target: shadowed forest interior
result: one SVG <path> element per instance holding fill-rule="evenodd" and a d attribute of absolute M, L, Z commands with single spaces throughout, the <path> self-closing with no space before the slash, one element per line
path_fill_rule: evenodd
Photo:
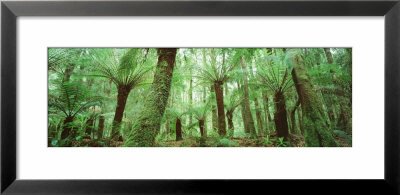
<path fill-rule="evenodd" d="M 55 147 L 352 147 L 352 48 L 346 48 L 110 48 L 48 48 L 48 147 Z"/>

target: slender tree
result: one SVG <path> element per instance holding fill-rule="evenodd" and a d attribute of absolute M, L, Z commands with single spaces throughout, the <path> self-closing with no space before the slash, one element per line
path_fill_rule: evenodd
<path fill-rule="evenodd" d="M 244 100 L 243 98 L 244 105 L 244 109 L 245 117 L 247 118 L 246 120 L 248 124 L 249 131 L 252 138 L 256 138 L 257 136 L 256 132 L 253 118 L 251 112 L 250 108 L 249 95 L 248 77 L 247 74 L 248 70 L 247 65 L 244 59 L 243 60 L 243 56 L 240 56 L 240 60 L 243 73 L 243 82 Z"/>

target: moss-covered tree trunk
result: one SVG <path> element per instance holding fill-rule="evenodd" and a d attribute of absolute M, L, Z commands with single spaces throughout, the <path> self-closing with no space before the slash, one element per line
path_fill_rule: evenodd
<path fill-rule="evenodd" d="M 103 135 L 104 127 L 105 118 L 104 116 L 100 116 L 99 119 L 98 134 L 98 139 L 102 139 Z"/>
<path fill-rule="evenodd" d="M 346 48 L 346 50 L 349 56 L 348 65 L 348 67 L 347 67 L 350 74 L 351 76 L 352 74 L 352 48 Z"/>
<path fill-rule="evenodd" d="M 299 125 L 299 130 L 300 128 L 301 135 L 304 135 L 303 119 L 302 116 L 301 105 L 298 109 L 297 114 L 298 121 Z"/>
<path fill-rule="evenodd" d="M 297 108 L 300 104 L 300 100 L 298 99 L 295 105 L 291 111 L 290 112 L 291 127 L 290 131 L 293 135 L 295 133 L 296 127 L 296 122 L 295 117 L 296 119 L 295 115 Z"/>
<path fill-rule="evenodd" d="M 182 140 L 182 127 L 181 120 L 182 119 L 178 118 L 176 120 L 176 141 L 178 141 Z"/>
<path fill-rule="evenodd" d="M 285 141 L 286 140 L 288 139 L 288 135 L 289 135 L 288 131 L 287 114 L 285 100 L 283 93 L 279 91 L 275 93 L 274 99 L 276 108 L 275 112 L 274 117 L 275 124 L 278 137 L 283 137 Z"/>
<path fill-rule="evenodd" d="M 332 135 L 331 131 L 328 127 L 324 115 L 321 101 L 315 91 L 313 86 L 309 75 L 307 71 L 303 60 L 299 53 L 291 56 L 291 60 L 293 64 L 292 76 L 295 86 L 297 92 L 301 103 L 303 124 L 305 140 L 307 147 L 328 147 L 337 146 L 336 142 Z"/>
<path fill-rule="evenodd" d="M 73 122 L 74 118 L 71 116 L 67 116 L 64 121 L 63 124 L 63 130 L 61 134 L 61 140 L 62 140 L 68 137 L 69 136 L 72 129 L 72 127 L 71 123 Z"/>
<path fill-rule="evenodd" d="M 257 136 L 255 128 L 254 122 L 250 108 L 249 96 L 249 92 L 247 78 L 247 66 L 242 56 L 241 55 L 240 59 L 242 67 L 243 73 L 243 81 L 244 97 L 243 101 L 245 106 L 245 112 L 247 119 L 250 135 L 252 138 L 256 138 Z"/>
<path fill-rule="evenodd" d="M 333 64 L 333 59 L 332 54 L 330 50 L 330 48 L 324 48 L 324 50 L 327 60 L 329 64 Z"/>
<path fill-rule="evenodd" d="M 127 100 L 128 97 L 131 90 L 131 88 L 127 86 L 121 85 L 118 86 L 117 104 L 116 108 L 113 122 L 112 127 L 111 139 L 119 139 L 121 138 L 120 133 L 120 128 L 123 117 L 124 112 Z"/>
<path fill-rule="evenodd" d="M 125 142 L 125 146 L 154 146 L 155 136 L 159 133 L 160 129 L 161 120 L 164 114 L 167 103 L 170 90 L 177 49 L 173 48 L 163 48 L 158 50 L 158 63 L 156 68 L 153 82 L 150 91 L 151 89 L 150 95 L 146 99 L 144 103 L 144 107 L 139 117 L 136 121 L 132 129 L 129 139 Z"/>
<path fill-rule="evenodd" d="M 165 129 L 166 127 L 166 133 L 167 139 L 170 132 L 170 122 L 168 118 L 166 121 Z"/>
<path fill-rule="evenodd" d="M 214 84 L 216 99 L 218 115 L 218 132 L 220 136 L 225 136 L 226 134 L 226 124 L 225 117 L 223 93 L 223 83 L 221 82 L 215 82 Z"/>

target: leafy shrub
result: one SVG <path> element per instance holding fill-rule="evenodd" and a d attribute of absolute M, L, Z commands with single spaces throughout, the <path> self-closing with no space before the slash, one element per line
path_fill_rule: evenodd
<path fill-rule="evenodd" d="M 269 145 L 267 144 L 273 145 L 274 143 L 275 141 L 276 143 L 276 139 L 272 139 L 274 138 L 270 139 L 270 137 L 268 134 L 265 138 L 264 143 L 263 141 L 263 145 Z"/>
<path fill-rule="evenodd" d="M 278 142 L 276 142 L 276 146 L 279 147 L 286 147 L 290 144 L 289 143 L 288 141 L 284 141 L 284 137 L 279 137 L 278 140 Z"/>

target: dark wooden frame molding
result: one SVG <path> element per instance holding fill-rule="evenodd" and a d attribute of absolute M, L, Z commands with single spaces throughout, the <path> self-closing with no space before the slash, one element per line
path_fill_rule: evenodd
<path fill-rule="evenodd" d="M 400 194 L 400 189 L 399 173 L 400 169 L 400 133 L 400 71 L 400 5 L 399 0 L 341 0 L 337 1 L 325 0 L 260 0 L 252 1 L 238 0 L 234 1 L 220 0 L 168 0 L 116 1 L 107 0 L 103 1 L 1 1 L 1 133 L 0 145 L 1 149 L 1 193 L 8 194 L 209 194 L 257 194 L 262 193 L 269 194 L 361 194 L 365 193 L 380 194 Z M 16 36 L 17 30 L 16 21 L 18 16 L 385 16 L 385 175 L 383 180 L 24 180 L 16 179 L 16 105 L 17 91 Z"/>

